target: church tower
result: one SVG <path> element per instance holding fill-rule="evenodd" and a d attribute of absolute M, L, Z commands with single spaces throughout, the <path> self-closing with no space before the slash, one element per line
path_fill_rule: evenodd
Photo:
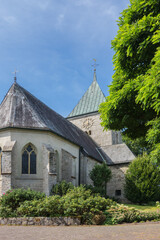
<path fill-rule="evenodd" d="M 111 131 L 113 130 L 107 131 L 103 131 L 103 129 L 100 123 L 101 122 L 100 117 L 98 110 L 100 104 L 105 101 L 105 96 L 100 88 L 100 87 L 97 81 L 96 73 L 96 69 L 94 69 L 94 73 L 93 80 L 90 86 L 78 103 L 73 110 L 69 115 L 67 119 L 85 132 L 102 148 L 107 145 L 112 145 L 122 143 L 121 137 L 119 132 Z"/>
<path fill-rule="evenodd" d="M 91 84 L 71 113 L 68 115 L 67 119 L 79 128 L 85 132 L 96 142 L 98 146 L 97 151 L 102 150 L 106 155 L 110 163 L 108 165 L 111 170 L 112 174 L 112 178 L 107 184 L 107 193 L 109 196 L 124 200 L 125 201 L 124 191 L 125 175 L 127 169 L 129 164 L 135 157 L 125 143 L 122 143 L 121 135 L 120 132 L 115 131 L 111 130 L 107 131 L 104 131 L 102 125 L 101 127 L 101 122 L 100 115 L 98 111 L 100 104 L 105 101 L 105 97 L 97 81 L 96 74 L 96 69 L 94 69 L 94 73 L 93 80 Z M 81 165 L 83 168 L 83 172 L 90 172 L 92 168 L 89 168 L 90 164 L 87 160 L 87 168 L 85 164 L 85 161 L 81 161 Z"/>

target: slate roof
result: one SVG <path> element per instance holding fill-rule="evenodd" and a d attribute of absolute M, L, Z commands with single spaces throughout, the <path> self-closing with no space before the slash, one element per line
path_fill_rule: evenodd
<path fill-rule="evenodd" d="M 107 160 L 107 156 L 102 150 L 98 150 L 97 144 L 85 133 L 73 124 L 51 109 L 18 84 L 14 83 L 9 90 L 5 97 L 0 106 L 0 129 L 9 128 L 35 129 L 50 131 L 58 135 L 83 148 L 86 153 L 91 157 L 101 162 L 105 159 Z"/>
<path fill-rule="evenodd" d="M 98 84 L 96 76 L 96 72 L 94 70 L 94 75 L 92 84 L 90 86 L 78 103 L 73 110 L 68 116 L 67 118 L 73 117 L 89 113 L 96 112 L 97 112 L 100 104 L 105 101 L 105 97 L 103 93 Z"/>
<path fill-rule="evenodd" d="M 108 158 L 110 158 L 112 160 L 112 164 L 114 165 L 116 164 L 120 164 L 129 163 L 135 159 L 135 156 L 128 147 L 125 143 L 120 144 L 104 146 L 102 147 L 103 151 L 107 154 Z"/>

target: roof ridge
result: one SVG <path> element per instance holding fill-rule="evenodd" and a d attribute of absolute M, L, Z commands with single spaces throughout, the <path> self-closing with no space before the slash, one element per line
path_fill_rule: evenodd
<path fill-rule="evenodd" d="M 12 111 L 13 101 L 11 101 L 10 104 L 10 114 L 9 125 L 10 123 L 12 127 Z M 12 85 L 13 90 L 14 92 L 15 84 Z M 13 93 L 11 94 L 13 95 Z M 11 97 L 13 98 L 13 96 Z"/>
<path fill-rule="evenodd" d="M 13 83 L 5 95 L 2 101 L 1 102 L 0 106 L 4 104 L 5 101 L 8 94 L 14 85 L 16 83 Z"/>
<path fill-rule="evenodd" d="M 52 111 L 57 115 L 62 118 L 64 117 L 62 116 L 56 112 L 50 107 L 36 97 L 31 93 L 24 88 L 20 85 L 16 83 L 22 90 L 23 88 L 23 92 L 24 91 L 31 96 L 33 97 L 31 98 L 33 98 L 46 108 Z"/>
<path fill-rule="evenodd" d="M 23 92 L 27 92 L 30 96 L 31 94 L 32 98 L 36 99 L 34 100 L 41 102 L 39 103 L 46 105 L 37 98 L 25 89 L 18 84 L 17 85 L 18 87 L 24 97 L 25 98 L 26 98 L 29 103 L 31 107 L 33 112 L 37 111 L 36 112 L 37 115 L 38 113 L 38 116 L 45 126 L 47 127 L 45 123 L 45 121 L 43 117 L 42 118 L 42 114 L 41 116 L 39 115 L 37 110 L 34 108 L 32 103 L 28 101 L 30 100 L 28 99 L 27 95 Z M 46 107 L 48 107 L 47 104 Z"/>
<path fill-rule="evenodd" d="M 3 107 L 7 100 L 7 95 L 12 91 L 10 90 L 14 89 L 15 85 L 15 83 L 13 83 L 5 95 L 0 105 L 0 109 Z M 8 122 L 8 124 L 13 124 L 11 122 L 12 108 L 12 101 L 10 101 L 9 108 L 9 113 L 10 111 Z"/>
<path fill-rule="evenodd" d="M 98 145 L 85 133 L 80 129 L 59 114 L 54 111 L 25 89 L 18 84 L 14 83 L 8 92 L 13 93 L 13 95 L 6 95 L 2 105 L 0 109 L 0 129 L 12 128 L 19 129 L 34 129 L 38 130 L 49 131 L 56 135 L 65 139 L 78 146 L 81 147 L 87 151 L 89 156 L 101 162 L 102 160 L 96 149 Z"/>

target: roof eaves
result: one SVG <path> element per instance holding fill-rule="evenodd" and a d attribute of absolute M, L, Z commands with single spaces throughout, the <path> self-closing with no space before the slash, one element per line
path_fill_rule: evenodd
<path fill-rule="evenodd" d="M 46 128 L 45 129 L 43 128 L 35 128 L 31 127 L 33 128 L 27 127 L 25 128 L 21 127 L 7 126 L 3 128 L 0 128 L 0 132 L 1 131 L 9 129 L 13 129 L 26 130 L 41 131 L 49 132 L 53 133 L 58 136 L 61 137 L 66 140 L 72 143 L 72 144 L 76 144 L 75 145 L 80 147 L 80 148 L 84 149 L 84 150 L 87 154 L 88 156 L 98 161 L 98 162 L 102 162 L 103 160 L 102 158 L 102 161 L 99 159 L 91 155 L 86 151 L 84 147 L 77 143 L 73 141 L 72 141 L 69 139 L 65 137 L 64 136 L 57 133 L 50 129 Z"/>
<path fill-rule="evenodd" d="M 90 112 L 82 114 L 72 116 L 68 117 L 70 116 L 66 117 L 66 119 L 71 119 L 77 117 L 79 117 L 91 114 L 96 113 L 98 113 L 98 111 L 92 111 L 94 112 Z"/>

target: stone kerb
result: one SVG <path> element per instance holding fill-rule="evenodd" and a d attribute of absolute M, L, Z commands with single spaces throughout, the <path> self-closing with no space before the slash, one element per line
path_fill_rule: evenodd
<path fill-rule="evenodd" d="M 63 226 L 80 225 L 81 223 L 81 222 L 79 218 L 65 217 L 24 217 L 20 218 L 20 217 L 18 218 L 0 218 L 0 225 L 33 225 L 50 226 Z"/>

